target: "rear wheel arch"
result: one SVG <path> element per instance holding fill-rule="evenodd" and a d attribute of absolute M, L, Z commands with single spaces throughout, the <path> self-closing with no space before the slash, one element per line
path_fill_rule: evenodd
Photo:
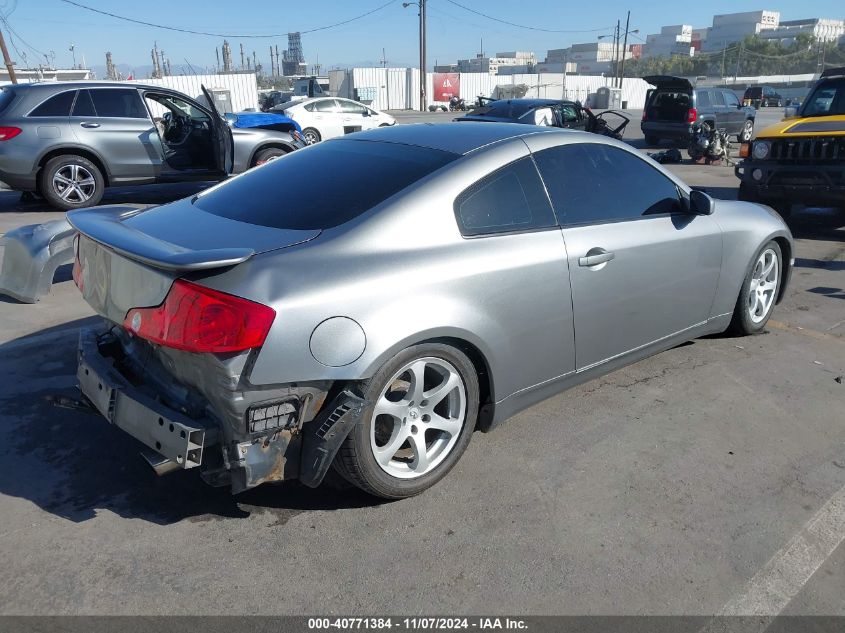
<path fill-rule="evenodd" d="M 255 167 L 255 159 L 258 153 L 267 149 L 278 149 L 286 153 L 289 153 L 293 151 L 293 147 L 282 142 L 268 142 L 260 145 L 253 150 L 248 163 L 250 167 Z"/>
<path fill-rule="evenodd" d="M 783 236 L 773 237 L 773 241 L 777 243 L 781 250 L 781 257 L 780 284 L 778 290 L 778 295 L 775 302 L 776 304 L 780 303 L 784 296 L 787 284 L 784 282 L 788 279 L 791 272 L 791 262 L 793 255 L 790 242 Z"/>
<path fill-rule="evenodd" d="M 40 172 L 49 160 L 56 157 L 66 155 L 76 155 L 81 156 L 92 162 L 100 171 L 103 177 L 105 187 L 110 187 L 110 173 L 104 160 L 97 154 L 87 149 L 74 146 L 65 146 L 52 149 L 43 155 L 38 162 L 38 173 L 37 177 L 40 181 Z"/>

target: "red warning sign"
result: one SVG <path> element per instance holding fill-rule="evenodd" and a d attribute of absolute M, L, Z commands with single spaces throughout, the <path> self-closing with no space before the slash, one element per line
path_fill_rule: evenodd
<path fill-rule="evenodd" d="M 434 73 L 433 78 L 433 101 L 449 101 L 451 97 L 455 96 L 460 97 L 460 73 Z"/>

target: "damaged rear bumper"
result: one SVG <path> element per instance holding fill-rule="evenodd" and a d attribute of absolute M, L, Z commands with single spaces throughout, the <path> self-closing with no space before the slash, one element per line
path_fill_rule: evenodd
<path fill-rule="evenodd" d="M 148 371 L 164 371 L 148 358 L 141 363 L 133 362 L 134 351 L 126 342 L 126 334 L 85 328 L 80 333 L 77 377 L 80 390 L 101 416 L 146 446 L 142 454 L 159 475 L 178 470 L 199 468 L 204 481 L 215 486 L 230 485 L 234 494 L 267 482 L 300 479 L 305 485 L 316 487 L 321 483 L 340 446 L 363 412 L 364 401 L 349 390 L 341 390 L 329 401 L 325 391 L 294 385 L 287 387 L 287 394 L 244 391 L 232 392 L 233 407 L 244 411 L 243 417 L 233 421 L 231 411 L 218 410 L 197 392 L 174 382 L 172 376 L 164 375 L 153 381 Z M 286 386 L 279 386 L 278 392 L 285 391 Z"/>
<path fill-rule="evenodd" d="M 24 226 L 9 232 L 2 238 L 4 244 L 3 259 L 0 265 L 0 293 L 5 294 L 25 303 L 36 303 L 40 297 L 49 294 L 55 273 L 59 266 L 73 262 L 73 241 L 76 231 L 66 220 L 56 220 L 41 224 Z"/>

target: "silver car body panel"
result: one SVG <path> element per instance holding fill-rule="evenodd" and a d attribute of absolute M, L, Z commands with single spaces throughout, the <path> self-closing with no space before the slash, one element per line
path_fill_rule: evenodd
<path fill-rule="evenodd" d="M 568 143 L 609 143 L 650 162 L 688 196 L 690 188 L 664 168 L 618 141 L 591 134 L 506 123 L 481 126 L 400 126 L 322 143 L 356 143 L 356 139 L 427 146 L 463 155 L 354 219 L 302 241 L 283 231 L 275 237 L 277 248 L 264 250 L 254 225 L 231 221 L 225 234 L 208 235 L 202 245 L 205 250 L 252 244 L 256 254 L 240 263 L 185 273 L 188 280 L 273 307 L 277 316 L 262 348 L 232 355 L 194 354 L 143 345 L 177 382 L 191 387 L 226 414 L 231 427 L 223 433 L 234 442 L 245 441 L 236 415 L 265 394 L 311 385 L 349 384 L 371 377 L 383 363 L 405 348 L 424 341 L 447 340 L 469 351 L 484 379 L 488 396 L 481 413 L 484 429 L 557 392 L 697 336 L 726 329 L 742 283 L 756 252 L 771 239 L 779 239 L 788 264 L 793 242 L 785 223 L 764 206 L 716 200 L 712 215 L 653 216 L 630 221 L 466 238 L 458 230 L 453 206 L 457 195 L 486 175 L 541 148 Z M 93 296 L 85 283 L 85 297 L 106 319 L 119 324 L 129 308 L 162 301 L 168 280 L 184 273 L 151 258 L 140 264 L 138 254 L 147 238 L 187 249 L 188 233 L 210 218 L 186 213 L 181 202 L 128 218 L 126 238 L 138 232 L 138 243 L 112 244 L 96 223 L 86 225 L 87 210 L 70 214 L 73 222 L 87 237 L 80 241 L 124 263 L 95 265 L 90 273 L 121 295 L 107 301 Z M 615 259 L 589 269 L 579 263 L 595 246 L 614 251 Z M 179 221 L 168 225 L 152 221 L 170 208 Z M 339 350 L 336 358 L 323 356 L 332 346 Z M 343 327 L 321 329 L 325 322 L 342 323 Z M 158 290 L 143 296 L 144 283 Z M 258 227 L 270 236 L 275 229 Z"/>

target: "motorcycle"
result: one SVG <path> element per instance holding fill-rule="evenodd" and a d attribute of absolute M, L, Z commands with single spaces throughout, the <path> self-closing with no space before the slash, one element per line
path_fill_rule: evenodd
<path fill-rule="evenodd" d="M 449 101 L 449 111 L 466 111 L 467 109 L 465 102 L 465 100 L 457 96 L 452 96 Z"/>
<path fill-rule="evenodd" d="M 734 164 L 730 157 L 731 145 L 725 129 L 716 129 L 711 123 L 705 122 L 697 123 L 692 126 L 689 143 L 687 150 L 691 159 L 697 161 L 717 162 L 723 159 L 728 166 Z"/>

